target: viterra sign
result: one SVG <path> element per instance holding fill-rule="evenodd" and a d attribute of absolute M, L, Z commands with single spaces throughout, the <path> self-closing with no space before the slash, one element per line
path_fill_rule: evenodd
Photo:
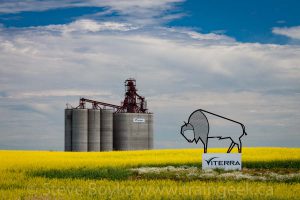
<path fill-rule="evenodd" d="M 188 121 L 184 123 L 181 127 L 180 133 L 188 142 L 193 143 L 193 142 L 198 143 L 200 140 L 203 145 L 204 149 L 204 153 L 202 157 L 202 169 L 215 168 L 221 168 L 227 170 L 241 170 L 242 164 L 241 160 L 242 144 L 242 137 L 247 135 L 245 128 L 245 126 L 241 123 L 223 116 L 204 110 L 199 109 L 190 114 Z M 226 154 L 207 153 L 208 142 L 210 138 L 216 138 L 220 140 L 227 139 L 231 141 L 231 143 L 228 149 Z M 210 124 L 208 118 L 212 119 L 213 118 L 223 121 L 228 122 L 230 126 L 235 127 L 236 131 L 223 132 L 219 133 L 210 133 Z M 235 146 L 237 147 L 239 153 L 230 153 Z"/>
<path fill-rule="evenodd" d="M 241 154 L 237 153 L 227 154 L 207 153 L 204 153 L 202 157 L 202 169 L 208 169 L 213 168 L 211 169 L 217 168 L 221 168 L 227 170 L 241 170 L 242 166 L 241 161 Z"/>
<path fill-rule="evenodd" d="M 145 123 L 145 119 L 143 118 L 133 118 L 133 122 L 136 123 Z"/>

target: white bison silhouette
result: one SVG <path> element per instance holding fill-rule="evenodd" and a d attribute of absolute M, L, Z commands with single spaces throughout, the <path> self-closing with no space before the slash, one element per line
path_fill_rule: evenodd
<path fill-rule="evenodd" d="M 230 139 L 232 141 L 226 153 L 230 153 L 234 146 L 237 145 L 238 151 L 240 154 L 242 151 L 242 144 L 241 139 L 243 135 L 247 135 L 246 131 L 245 130 L 245 126 L 241 123 L 236 121 L 216 114 L 200 109 L 199 109 L 195 111 L 189 116 L 188 123 L 184 122 L 184 125 L 181 126 L 181 133 L 186 140 L 191 143 L 194 142 L 197 144 L 199 140 L 203 143 L 204 147 L 204 153 L 207 153 L 208 138 Z M 232 133 L 228 133 L 223 135 L 210 136 L 209 133 L 209 123 L 205 114 L 203 113 L 207 113 L 231 122 L 240 125 L 242 129 L 242 133 L 236 133 L 234 130 Z M 184 132 L 189 130 L 193 131 L 194 135 L 194 139 L 190 139 L 186 136 L 185 136 Z"/>

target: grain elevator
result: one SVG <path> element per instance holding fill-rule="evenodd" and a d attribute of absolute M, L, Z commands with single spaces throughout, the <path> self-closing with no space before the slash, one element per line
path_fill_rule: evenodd
<path fill-rule="evenodd" d="M 65 110 L 65 151 L 71 151 L 84 152 L 91 151 L 95 152 L 100 151 L 125 150 L 140 150 L 153 149 L 153 113 L 148 112 L 147 105 L 145 98 L 137 93 L 136 80 L 131 78 L 125 81 L 125 97 L 121 105 L 116 105 L 84 98 L 80 98 L 79 106 L 73 108 L 67 107 Z M 87 106 L 89 104 L 89 109 Z"/>

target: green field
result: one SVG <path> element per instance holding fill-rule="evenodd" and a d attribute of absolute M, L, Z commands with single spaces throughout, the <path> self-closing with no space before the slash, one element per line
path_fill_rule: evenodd
<path fill-rule="evenodd" d="M 0 199 L 7 199 L 300 199 L 300 148 L 244 148 L 243 157 L 243 171 L 227 171 L 219 170 L 201 171 L 201 159 L 202 151 L 189 149 L 183 150 L 161 150 L 139 151 L 109 152 L 86 153 L 64 152 L 34 151 L 0 151 Z M 210 149 L 210 152 L 226 152 L 226 149 Z"/>

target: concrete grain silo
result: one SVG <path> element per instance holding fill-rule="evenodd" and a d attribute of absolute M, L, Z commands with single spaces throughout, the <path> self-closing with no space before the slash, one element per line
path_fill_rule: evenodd
<path fill-rule="evenodd" d="M 101 115 L 100 110 L 96 109 L 88 109 L 88 151 L 100 151 L 100 123 Z"/>
<path fill-rule="evenodd" d="M 80 98 L 79 106 L 75 108 L 65 110 L 65 151 L 78 151 L 82 152 L 91 151 L 133 150 L 138 150 L 153 149 L 153 114 L 148 112 L 147 105 L 145 98 L 137 93 L 136 83 L 135 79 L 127 79 L 125 82 L 125 97 L 120 106 L 84 98 Z M 86 110 L 86 103 L 92 103 L 92 108 Z"/>
<path fill-rule="evenodd" d="M 83 109 L 79 108 L 77 109 L 73 109 L 72 112 L 72 151 L 75 151 L 84 152 L 88 151 L 88 111 L 87 109 Z"/>
<path fill-rule="evenodd" d="M 113 149 L 113 110 L 111 109 L 101 109 L 101 141 L 100 143 L 101 151 L 112 151 Z"/>
<path fill-rule="evenodd" d="M 153 126 L 152 114 L 144 113 L 114 113 L 114 137 L 113 144 L 114 150 L 144 150 L 153 148 L 153 130 L 152 126 Z"/>
<path fill-rule="evenodd" d="M 65 151 L 72 151 L 72 109 L 67 109 L 69 108 L 65 109 Z"/>

